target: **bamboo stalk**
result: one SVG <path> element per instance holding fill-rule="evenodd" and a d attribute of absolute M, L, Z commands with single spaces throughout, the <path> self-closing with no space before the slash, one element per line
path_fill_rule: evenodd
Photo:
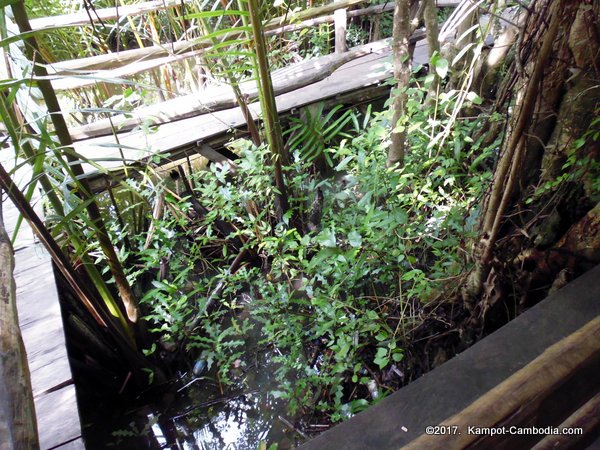
<path fill-rule="evenodd" d="M 272 161 L 275 171 L 275 184 L 278 191 L 276 195 L 281 217 L 285 214 L 289 207 L 285 183 L 283 176 L 282 166 L 289 164 L 289 158 L 283 142 L 281 127 L 278 114 L 267 56 L 267 49 L 260 14 L 260 9 L 257 0 L 248 0 L 248 4 L 257 60 L 258 72 L 258 80 L 263 117 L 267 138 L 272 154 Z"/>
<path fill-rule="evenodd" d="M 38 81 L 38 85 L 41 91 L 56 131 L 57 136 L 63 148 L 64 153 L 78 181 L 79 193 L 83 201 L 88 203 L 87 210 L 91 220 L 94 224 L 96 229 L 98 242 L 106 258 L 111 272 L 113 276 L 129 319 L 133 323 L 137 323 L 139 316 L 139 310 L 135 296 L 127 279 L 105 227 L 99 208 L 92 195 L 87 180 L 83 179 L 84 172 L 80 161 L 72 155 L 72 140 L 55 93 L 49 81 L 43 78 L 47 76 L 47 72 L 39 59 L 39 47 L 35 38 L 32 36 L 26 39 L 26 52 L 30 60 L 34 62 L 34 72 L 37 77 L 42 77 Z M 11 5 L 15 19 L 21 33 L 29 33 L 31 29 L 23 1 L 20 0 Z"/>

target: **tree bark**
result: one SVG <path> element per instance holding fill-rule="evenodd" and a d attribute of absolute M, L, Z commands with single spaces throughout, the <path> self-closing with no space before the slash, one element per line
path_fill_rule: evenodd
<path fill-rule="evenodd" d="M 424 15 L 424 20 L 426 31 L 426 36 L 430 59 L 436 53 L 440 53 L 439 31 L 437 17 L 437 9 L 435 0 L 425 0 Z M 433 74 L 433 80 L 428 91 L 428 101 L 431 102 L 437 95 L 440 82 L 440 78 L 435 70 L 429 72 Z"/>
<path fill-rule="evenodd" d="M 0 198 L 0 446 L 0 450 L 21 449 L 38 449 L 39 445 L 37 433 L 37 425 L 27 358 L 19 326 L 16 304 L 16 286 L 13 274 L 14 268 L 14 262 L 13 249 L 8 235 L 4 227 L 2 215 L 2 202 Z"/>
<path fill-rule="evenodd" d="M 407 97 L 406 90 L 410 82 L 411 62 L 409 47 L 410 27 L 410 0 L 396 0 L 394 15 L 394 21 L 392 42 L 394 65 L 394 75 L 397 86 L 397 92 L 394 99 L 393 106 L 391 144 L 388 152 L 387 165 L 389 167 L 396 165 L 403 166 L 406 148 L 407 133 L 405 125 L 399 124 L 406 114 L 406 107 Z"/>
<path fill-rule="evenodd" d="M 493 185 L 486 205 L 482 226 L 482 232 L 481 253 L 474 271 L 471 275 L 466 292 L 468 296 L 475 296 L 480 293 L 483 283 L 489 272 L 489 267 L 504 215 L 511 204 L 523 168 L 522 164 L 527 152 L 527 144 L 528 130 L 531 125 L 538 100 L 541 96 L 540 84 L 549 60 L 552 54 L 553 46 L 558 33 L 561 20 L 561 1 L 553 2 L 549 15 L 550 22 L 542 37 L 542 41 L 539 51 L 536 55 L 534 67 L 525 87 L 523 96 L 515 108 L 514 122 L 495 171 Z"/>

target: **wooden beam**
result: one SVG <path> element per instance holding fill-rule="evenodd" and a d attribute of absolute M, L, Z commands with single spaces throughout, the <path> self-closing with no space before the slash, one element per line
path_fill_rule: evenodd
<path fill-rule="evenodd" d="M 335 40 L 335 53 L 343 53 L 348 50 L 347 43 L 346 29 L 347 29 L 347 8 L 342 8 L 334 11 L 334 18 Z M 334 0 L 338 3 L 340 3 L 340 0 Z"/>
<path fill-rule="evenodd" d="M 600 315 L 578 330 L 550 347 L 534 360 L 478 399 L 462 411 L 439 424 L 444 427 L 462 432 L 443 436 L 423 435 L 403 448 L 407 450 L 431 449 L 466 448 L 472 446 L 476 448 L 495 448 L 494 444 L 484 440 L 495 438 L 466 431 L 475 424 L 481 428 L 492 428 L 510 424 L 518 424 L 540 405 L 542 401 L 555 391 L 559 386 L 584 367 L 600 357 Z"/>
<path fill-rule="evenodd" d="M 175 7 L 183 5 L 181 0 L 156 0 L 132 5 L 121 6 L 117 8 L 107 8 L 92 10 L 89 15 L 85 10 L 70 14 L 61 15 L 32 19 L 30 21 L 32 30 L 44 30 L 77 26 L 95 25 L 98 23 L 90 23 L 90 14 L 94 20 L 98 19 L 104 21 L 119 19 L 129 16 L 134 16 Z"/>

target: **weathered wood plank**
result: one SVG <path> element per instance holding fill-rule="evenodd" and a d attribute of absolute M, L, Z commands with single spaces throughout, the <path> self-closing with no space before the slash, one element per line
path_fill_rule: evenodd
<path fill-rule="evenodd" d="M 38 425 L 40 432 L 40 446 L 42 450 L 47 449 L 51 449 L 81 438 L 80 424 L 76 406 L 76 395 L 74 386 L 67 386 L 57 391 L 46 394 L 36 398 L 36 409 L 38 413 Z"/>
<path fill-rule="evenodd" d="M 17 449 L 35 449 L 39 447 L 35 411 L 32 393 L 30 376 L 26 352 L 18 322 L 16 285 L 13 272 L 15 264 L 12 245 L 3 224 L 2 203 L 0 198 L 0 449 L 4 450 Z"/>
<path fill-rule="evenodd" d="M 94 20 L 96 25 L 98 25 L 98 20 L 106 21 L 118 19 L 130 16 L 142 15 L 150 12 L 163 10 L 183 5 L 181 0 L 154 0 L 154 1 L 122 6 L 115 8 L 110 8 L 96 9 L 88 14 L 85 10 L 74 13 L 47 17 L 41 18 L 31 19 L 30 23 L 33 30 L 51 29 L 85 25 L 93 25 L 90 22 L 90 15 Z"/>
<path fill-rule="evenodd" d="M 80 139 L 110 134 L 113 128 L 124 131 L 129 130 L 146 122 L 157 124 L 178 120 L 208 112 L 232 108 L 238 105 L 233 90 L 230 86 L 221 86 L 208 89 L 200 95 L 188 95 L 169 100 L 156 105 L 138 109 L 126 115 L 114 116 L 109 119 L 100 120 L 90 124 L 69 130 L 73 139 Z M 352 60 L 389 47 L 389 42 L 385 40 L 356 47 L 346 53 L 329 55 L 312 60 L 305 61 L 273 72 L 272 77 L 275 94 L 280 95 L 323 80 L 344 64 Z M 240 89 L 243 95 L 251 102 L 259 97 L 255 80 L 240 83 Z"/>
<path fill-rule="evenodd" d="M 31 382 L 36 412 L 40 445 L 42 449 L 52 448 L 72 440 L 75 446 L 81 434 L 78 412 L 65 343 L 60 306 L 50 258 L 43 248 L 33 237 L 33 232 L 26 222 L 23 222 L 15 243 L 15 275 L 17 303 L 20 327 L 27 353 L 31 376 Z M 17 210 L 11 202 L 6 202 L 6 221 L 8 230 L 13 230 L 18 216 Z M 14 177 L 17 184 L 22 185 L 30 179 L 31 175 L 28 166 L 24 165 L 17 172 Z M 11 160 L 7 151 L 1 161 L 7 167 L 23 162 Z M 36 212 L 41 215 L 41 205 L 36 194 L 32 201 L 36 206 Z M 78 446 L 72 448 L 83 448 L 83 444 Z"/>

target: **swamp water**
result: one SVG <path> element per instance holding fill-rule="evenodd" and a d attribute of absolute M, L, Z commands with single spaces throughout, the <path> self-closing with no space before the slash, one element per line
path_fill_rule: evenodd
<path fill-rule="evenodd" d="M 136 405 L 129 404 L 81 405 L 80 409 L 83 417 L 83 434 L 87 449 L 159 449 L 164 448 L 182 450 L 252 450 L 274 448 L 281 450 L 294 448 L 302 439 L 288 419 L 285 401 L 277 398 L 272 394 L 279 386 L 275 376 L 277 364 L 272 361 L 272 350 L 258 348 L 256 343 L 259 337 L 256 331 L 250 334 L 245 344 L 246 352 L 240 358 L 240 365 L 230 371 L 231 385 L 220 385 L 215 370 L 194 375 L 191 370 L 180 374 L 172 383 L 172 388 L 162 393 L 161 398 L 145 398 Z M 78 380 L 82 385 L 86 380 Z M 257 323 L 254 329 L 259 329 Z"/>

